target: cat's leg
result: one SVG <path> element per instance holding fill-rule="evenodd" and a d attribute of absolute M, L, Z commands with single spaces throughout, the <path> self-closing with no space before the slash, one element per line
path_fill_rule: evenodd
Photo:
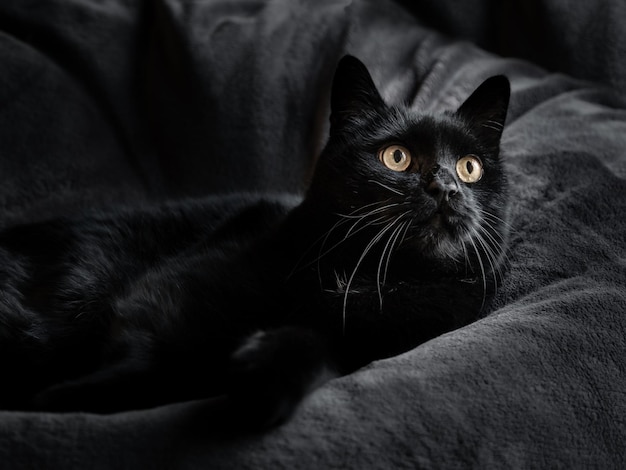
<path fill-rule="evenodd" d="M 279 424 L 290 417 L 304 396 L 325 382 L 338 375 L 329 359 L 329 352 L 326 342 L 314 331 L 300 327 L 284 327 L 276 329 L 256 332 L 247 338 L 231 357 L 229 380 L 229 398 L 234 416 L 241 422 L 253 427 L 265 427 Z"/>
<path fill-rule="evenodd" d="M 136 408 L 145 408 L 153 405 L 156 398 L 155 392 L 162 392 L 155 384 L 155 377 L 151 370 L 138 364 L 121 362 L 123 363 L 114 364 L 73 380 L 69 380 L 49 387 L 35 396 L 33 407 L 49 411 L 85 411 L 101 413 L 107 413 Z"/>

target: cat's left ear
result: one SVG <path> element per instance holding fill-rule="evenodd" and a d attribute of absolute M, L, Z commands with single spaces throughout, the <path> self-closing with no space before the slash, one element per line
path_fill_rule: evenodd
<path fill-rule="evenodd" d="M 498 75 L 485 80 L 470 96 L 460 107 L 456 114 L 466 122 L 477 136 L 487 145 L 491 147 L 497 147 L 499 144 L 507 114 L 510 95 L 510 84 L 508 79 L 502 75 Z"/>
<path fill-rule="evenodd" d="M 366 66 L 356 57 L 346 55 L 339 61 L 333 81 L 331 96 L 331 134 L 346 125 L 357 123 L 365 117 L 385 108 L 385 104 L 376 87 Z"/>

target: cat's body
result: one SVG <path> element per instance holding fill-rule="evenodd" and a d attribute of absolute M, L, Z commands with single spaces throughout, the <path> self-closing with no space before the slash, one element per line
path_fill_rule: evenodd
<path fill-rule="evenodd" d="M 6 380 L 0 395 L 0 407 L 109 411 L 225 394 L 254 422 L 272 423 L 286 418 L 307 390 L 331 376 L 347 373 L 374 360 L 406 351 L 420 343 L 475 319 L 487 302 L 502 268 L 505 232 L 506 180 L 498 158 L 499 142 L 508 102 L 508 81 L 500 76 L 484 84 L 456 113 L 435 118 L 384 105 L 362 63 L 348 56 L 339 66 L 333 87 L 331 135 L 305 199 L 244 195 L 18 227 L 0 234 L 0 372 Z"/>

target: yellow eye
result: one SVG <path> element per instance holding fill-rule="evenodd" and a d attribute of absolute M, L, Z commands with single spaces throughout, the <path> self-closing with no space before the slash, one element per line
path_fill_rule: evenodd
<path fill-rule="evenodd" d="M 381 149 L 379 152 L 379 159 L 386 167 L 394 171 L 401 172 L 407 170 L 411 164 L 412 158 L 408 149 L 400 145 L 391 145 Z"/>
<path fill-rule="evenodd" d="M 458 160 L 456 164 L 456 170 L 459 177 L 464 183 L 474 183 L 480 180 L 483 175 L 483 166 L 481 161 L 476 155 L 466 155 Z"/>

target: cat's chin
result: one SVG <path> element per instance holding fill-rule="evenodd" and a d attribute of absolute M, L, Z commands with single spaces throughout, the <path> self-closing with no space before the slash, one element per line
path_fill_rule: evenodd
<path fill-rule="evenodd" d="M 464 244 L 468 241 L 465 239 L 465 235 L 468 231 L 463 224 L 449 218 L 442 214 L 437 213 L 425 224 L 415 231 L 415 233 L 407 238 L 407 245 L 423 258 L 434 260 L 457 260 L 463 258 L 466 248 Z"/>
<path fill-rule="evenodd" d="M 428 238 L 424 243 L 422 249 L 422 255 L 426 258 L 441 260 L 456 260 L 463 255 L 463 250 L 459 242 L 450 235 L 443 232 L 436 232 L 433 236 Z"/>

